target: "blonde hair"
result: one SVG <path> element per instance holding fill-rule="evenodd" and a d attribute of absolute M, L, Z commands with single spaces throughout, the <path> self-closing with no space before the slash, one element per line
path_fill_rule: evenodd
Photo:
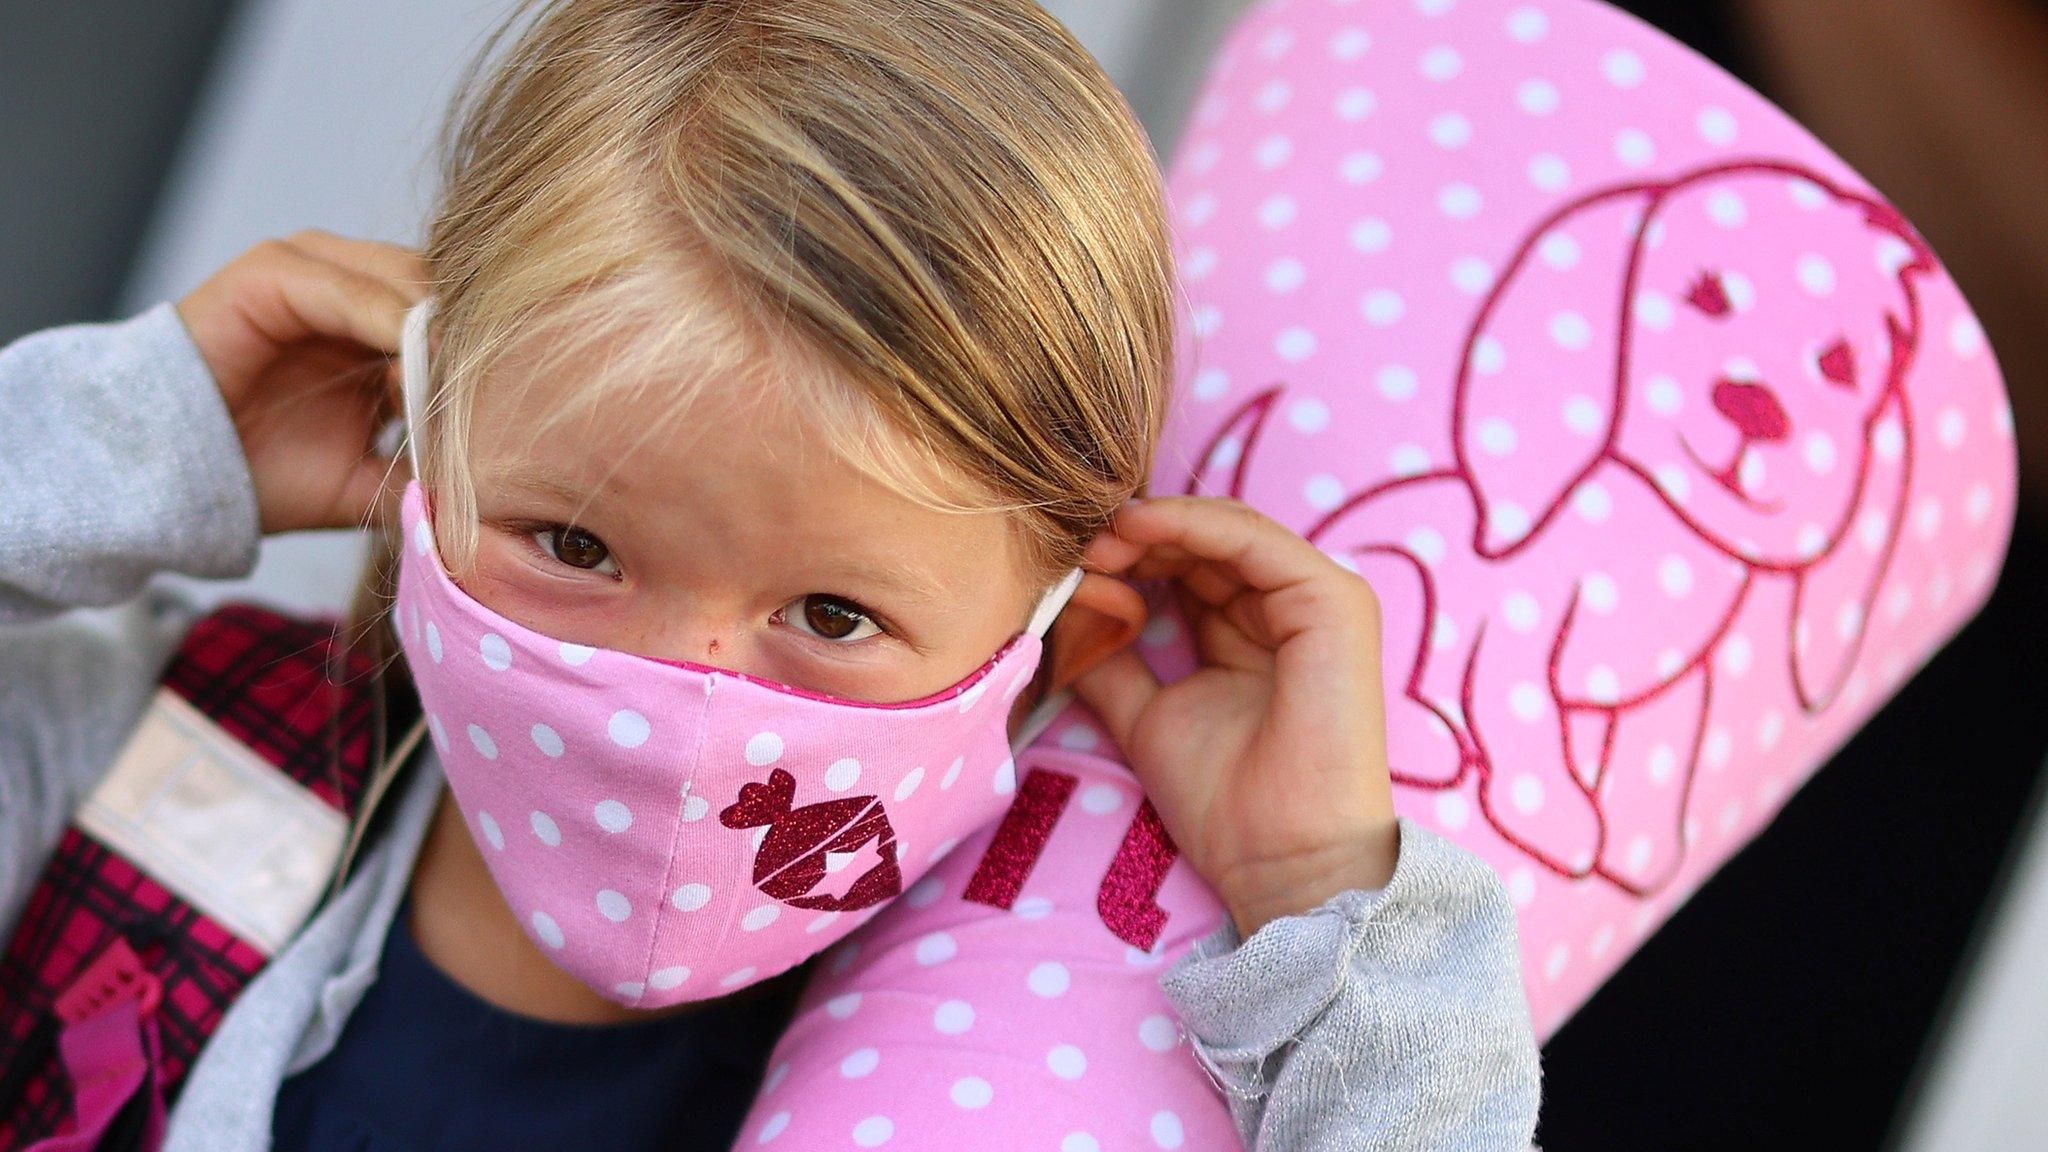
<path fill-rule="evenodd" d="M 673 419 L 707 378 L 760 379 L 762 396 L 800 405 L 844 459 L 896 490 L 935 508 L 1013 512 L 1039 577 L 1071 565 L 1114 507 L 1143 486 L 1163 415 L 1171 366 L 1172 262 L 1152 155 L 1124 100 L 1069 32 L 1029 0 L 528 0 L 493 34 L 470 77 L 511 27 L 537 7 L 537 17 L 484 82 L 464 84 L 425 255 L 435 280 L 437 341 L 424 481 L 446 512 L 443 546 L 453 565 L 469 560 L 475 508 L 466 468 L 469 415 L 478 389 L 515 345 L 539 350 L 529 380 L 562 363 L 603 364 L 594 384 L 557 415 L 630 394 L 652 396 Z"/>
<path fill-rule="evenodd" d="M 1127 104 L 1083 48 L 1032 0 L 523 0 L 489 35 L 465 72 L 441 142 L 444 168 L 424 252 L 436 301 L 422 481 L 434 497 L 443 553 L 456 569 L 473 558 L 475 496 L 467 470 L 470 414 L 479 391 L 516 348 L 537 354 L 518 375 L 537 381 L 559 363 L 597 364 L 593 384 L 556 415 L 627 397 L 653 397 L 672 421 L 705 378 L 760 380 L 762 401 L 800 404 L 841 457 L 929 507 L 1014 513 L 1033 577 L 1049 581 L 1146 481 L 1170 389 L 1174 280 L 1157 168 Z M 391 524 L 383 526 L 351 614 L 353 635 L 385 668 L 396 664 L 386 624 L 396 566 Z M 498 45 L 525 25 L 500 59 Z"/>

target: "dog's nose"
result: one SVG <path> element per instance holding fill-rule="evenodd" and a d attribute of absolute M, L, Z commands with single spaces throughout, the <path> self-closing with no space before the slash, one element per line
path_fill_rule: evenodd
<path fill-rule="evenodd" d="M 1715 384 L 1712 393 L 1713 406 L 1738 429 L 1746 439 L 1769 442 L 1783 441 L 1791 434 L 1789 417 L 1773 393 L 1764 385 L 1723 378 Z"/>

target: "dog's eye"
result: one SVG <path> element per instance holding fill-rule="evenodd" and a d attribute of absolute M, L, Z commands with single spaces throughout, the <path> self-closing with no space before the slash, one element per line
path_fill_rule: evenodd
<path fill-rule="evenodd" d="M 1816 363 L 1824 379 L 1838 387 L 1854 390 L 1856 386 L 1856 368 L 1853 348 L 1845 338 L 1839 338 L 1821 351 Z"/>
<path fill-rule="evenodd" d="M 1687 302 L 1702 313 L 1717 319 L 1726 317 L 1732 310 L 1731 302 L 1721 275 L 1717 272 L 1703 272 L 1694 283 L 1686 295 Z"/>

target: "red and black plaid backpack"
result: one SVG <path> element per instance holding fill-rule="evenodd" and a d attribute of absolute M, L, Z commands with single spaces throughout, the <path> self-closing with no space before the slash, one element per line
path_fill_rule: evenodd
<path fill-rule="evenodd" d="M 0 963 L 0 1152 L 34 1147 L 39 1152 L 153 1149 L 161 1141 L 163 1111 L 236 996 L 303 924 L 327 890 L 346 846 L 373 752 L 374 707 L 369 660 L 356 654 L 337 669 L 331 622 L 298 620 L 239 604 L 209 614 L 188 633 L 165 672 L 155 701 L 109 773 L 71 822 L 33 891 Z"/>

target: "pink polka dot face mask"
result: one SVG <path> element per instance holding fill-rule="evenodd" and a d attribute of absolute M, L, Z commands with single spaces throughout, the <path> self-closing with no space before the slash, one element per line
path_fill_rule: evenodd
<path fill-rule="evenodd" d="M 972 675 L 940 693 L 903 704 L 877 705 L 831 699 L 724 670 L 560 642 L 499 616 L 456 587 L 438 560 L 422 491 L 415 482 L 403 505 L 407 539 L 397 600 L 399 632 L 450 788 L 495 881 L 531 939 L 557 964 L 609 999 L 644 1009 L 711 997 L 781 973 L 845 935 L 921 875 L 958 840 L 1002 814 L 1016 785 L 1006 718 L 1039 664 L 1042 634 L 1073 586 L 1071 577 L 1048 593 L 1031 625 Z"/>
<path fill-rule="evenodd" d="M 834 699 L 723 669 L 562 642 L 505 619 L 456 586 L 439 559 L 424 492 L 415 481 L 406 491 L 396 625 L 451 792 L 499 889 L 531 939 L 552 961 L 602 995 L 629 1007 L 652 1008 L 713 997 L 779 974 L 844 936 L 916 880 L 962 838 L 1001 815 L 1016 787 L 1007 717 L 1041 661 L 1043 635 L 1080 579 L 1078 569 L 1046 592 L 1027 627 L 971 675 L 939 693 L 895 705 Z M 417 413 L 427 311 L 424 305 L 408 317 L 405 357 L 408 409 Z M 1057 696 L 1040 705 L 1019 735 L 1021 746 L 1063 703 Z"/>

